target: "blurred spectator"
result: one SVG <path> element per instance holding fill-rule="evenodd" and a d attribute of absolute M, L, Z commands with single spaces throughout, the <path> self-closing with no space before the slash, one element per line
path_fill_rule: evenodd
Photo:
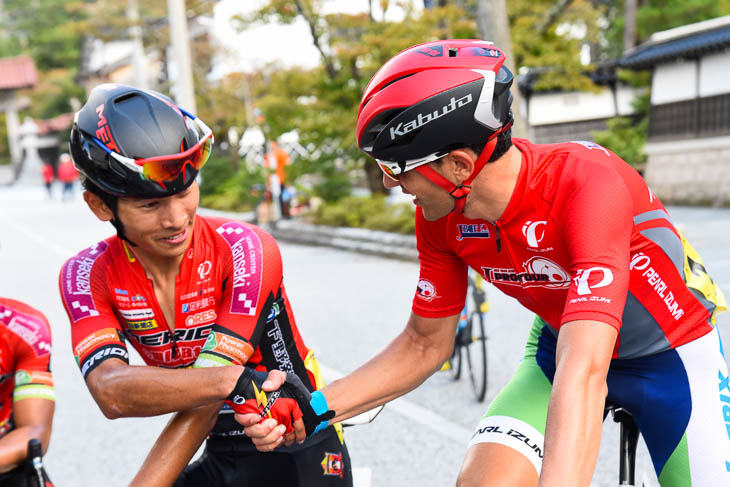
<path fill-rule="evenodd" d="M 42 174 L 42 178 L 48 194 L 48 199 L 52 199 L 52 184 L 55 178 L 53 166 L 49 162 L 44 162 L 41 170 Z"/>
<path fill-rule="evenodd" d="M 64 152 L 59 159 L 58 178 L 63 184 L 63 194 L 62 198 L 64 201 L 73 199 L 73 190 L 75 181 L 78 179 L 78 173 L 72 162 L 70 155 Z"/>

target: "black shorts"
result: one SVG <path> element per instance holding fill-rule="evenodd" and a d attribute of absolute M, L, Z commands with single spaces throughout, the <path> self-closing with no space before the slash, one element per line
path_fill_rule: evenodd
<path fill-rule="evenodd" d="M 222 487 L 266 485 L 288 487 L 353 487 L 352 472 L 349 455 L 345 443 L 341 442 L 337 433 L 332 426 L 309 440 L 299 448 L 280 448 L 273 452 L 259 452 L 250 448 L 238 448 L 242 440 L 233 438 L 213 438 L 208 440 L 203 455 L 196 461 L 190 464 L 172 487 L 218 486 Z"/>

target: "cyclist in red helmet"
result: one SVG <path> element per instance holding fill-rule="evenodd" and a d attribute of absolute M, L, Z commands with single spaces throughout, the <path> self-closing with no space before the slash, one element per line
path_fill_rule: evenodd
<path fill-rule="evenodd" d="M 382 352 L 352 374 L 322 389 L 317 411 L 330 411 L 336 421 L 410 391 L 432 374 L 451 354 L 458 318 L 466 297 L 468 267 L 536 314 L 522 361 L 511 381 L 492 402 L 471 439 L 456 485 L 541 486 L 589 486 L 599 449 L 604 402 L 608 398 L 632 413 L 648 446 L 661 486 L 730 486 L 730 379 L 715 324 L 715 313 L 725 309 L 725 300 L 694 250 L 675 227 L 667 211 L 636 171 L 610 151 L 590 141 L 542 145 L 511 137 L 510 87 L 514 77 L 504 65 L 504 53 L 490 43 L 477 40 L 445 40 L 413 46 L 392 58 L 375 75 L 365 90 L 358 115 L 357 140 L 362 151 L 374 158 L 384 172 L 384 185 L 414 196 L 420 275 L 410 318 L 404 331 Z M 252 415 L 238 417 L 261 450 L 274 449 L 278 434 Z M 307 434 L 311 429 L 304 424 L 298 434 Z"/>
<path fill-rule="evenodd" d="M 105 84 L 95 88 L 75 118 L 71 133 L 70 150 L 75 165 L 83 177 L 84 199 L 95 216 L 114 225 L 118 234 L 94 244 L 66 261 L 60 273 L 60 294 L 71 323 L 73 352 L 92 396 L 108 418 L 156 415 L 178 411 L 161 435 L 132 485 L 217 486 L 272 485 L 352 486 L 351 467 L 340 424 L 328 426 L 308 441 L 294 443 L 293 433 L 285 439 L 278 455 L 260 454 L 233 418 L 234 411 L 249 406 L 267 418 L 291 414 L 292 395 L 311 397 L 324 385 L 315 357 L 299 333 L 283 284 L 281 255 L 274 239 L 259 227 L 229 219 L 196 215 L 199 194 L 196 177 L 210 154 L 214 134 L 200 119 L 180 108 L 162 94 L 121 85 Z M 285 371 L 291 394 L 261 394 L 262 384 L 270 369 Z M 131 367 L 128 362 L 127 342 L 138 351 L 147 366 Z M 206 450 L 200 460 L 185 466 L 207 435 Z M 323 460 L 336 461 L 337 468 L 323 468 Z"/>

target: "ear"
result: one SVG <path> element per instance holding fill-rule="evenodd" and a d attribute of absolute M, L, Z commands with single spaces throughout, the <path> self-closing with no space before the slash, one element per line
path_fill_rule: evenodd
<path fill-rule="evenodd" d="M 110 221 L 114 218 L 114 214 L 98 195 L 92 193 L 88 191 L 84 191 L 83 196 L 84 200 L 88 206 L 98 219 L 102 221 Z"/>
<path fill-rule="evenodd" d="M 476 156 L 470 149 L 460 149 L 456 150 L 452 150 L 449 154 L 451 160 L 453 164 L 453 173 L 458 182 L 461 183 L 470 177 L 475 168 Z"/>

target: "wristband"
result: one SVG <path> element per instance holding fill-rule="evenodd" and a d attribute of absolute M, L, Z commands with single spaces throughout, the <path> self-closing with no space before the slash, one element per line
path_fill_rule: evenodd
<path fill-rule="evenodd" d="M 326 399 L 323 393 L 317 390 L 311 393 L 310 405 L 315 413 L 319 416 L 323 415 L 329 411 Z M 313 435 L 323 430 L 329 426 L 329 420 L 325 420 L 319 423 L 319 424 L 312 433 Z"/>

